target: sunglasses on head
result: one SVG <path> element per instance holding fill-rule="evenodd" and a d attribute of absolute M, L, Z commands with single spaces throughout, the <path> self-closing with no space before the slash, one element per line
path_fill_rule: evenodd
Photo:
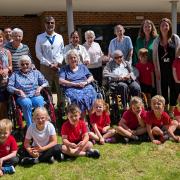
<path fill-rule="evenodd" d="M 124 56 L 122 55 L 120 56 L 115 56 L 114 59 L 119 59 L 120 57 L 120 59 Z"/>

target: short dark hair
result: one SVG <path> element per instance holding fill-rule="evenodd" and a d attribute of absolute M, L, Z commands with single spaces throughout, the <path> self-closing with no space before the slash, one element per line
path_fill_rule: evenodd
<path fill-rule="evenodd" d="M 53 20 L 55 23 L 55 21 L 54 17 L 50 16 L 46 16 L 48 17 L 45 17 L 44 21 L 45 23 L 51 21 L 49 20 Z"/>

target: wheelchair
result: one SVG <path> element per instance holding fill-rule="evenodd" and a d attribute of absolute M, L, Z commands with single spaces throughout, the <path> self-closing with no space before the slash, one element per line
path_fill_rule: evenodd
<path fill-rule="evenodd" d="M 22 131 L 25 127 L 23 120 L 24 120 L 23 115 L 23 113 L 21 107 L 16 102 L 16 95 L 12 94 L 9 96 L 8 103 L 8 118 L 12 121 L 13 127 L 13 131 Z M 43 96 L 45 103 L 44 107 L 45 106 L 48 112 L 50 117 L 50 121 L 55 125 L 56 125 L 56 115 L 54 106 L 53 101 L 52 94 L 49 88 L 47 87 L 46 87 L 41 90 L 41 95 Z"/>
<path fill-rule="evenodd" d="M 122 102 L 122 97 L 120 93 L 114 88 L 110 87 L 109 84 L 110 81 L 106 79 L 106 80 L 103 81 L 103 86 L 105 94 L 105 100 L 109 105 L 110 112 L 111 122 L 113 125 L 117 125 L 125 110 L 129 108 L 129 102 L 131 98 L 131 96 L 129 92 L 126 98 L 127 100 L 127 105 L 125 108 Z M 148 103 L 147 98 L 145 94 L 146 93 L 141 92 L 140 95 L 141 98 L 144 104 L 145 109 L 149 108 L 148 107 Z"/>

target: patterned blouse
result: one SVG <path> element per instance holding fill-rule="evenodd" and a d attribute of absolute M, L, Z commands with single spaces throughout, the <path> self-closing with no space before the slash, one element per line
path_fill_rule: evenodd
<path fill-rule="evenodd" d="M 44 87 L 48 86 L 48 82 L 47 81 L 41 73 L 40 71 L 36 70 L 31 70 L 27 73 L 23 73 L 23 72 L 19 70 L 19 71 L 14 72 L 9 79 L 9 81 L 7 89 L 10 93 L 14 93 L 15 90 L 19 89 L 23 91 L 26 95 L 28 97 L 33 97 L 35 93 L 38 86 L 42 86 Z"/>

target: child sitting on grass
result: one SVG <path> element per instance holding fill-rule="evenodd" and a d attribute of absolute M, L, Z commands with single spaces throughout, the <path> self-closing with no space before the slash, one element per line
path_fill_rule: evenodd
<path fill-rule="evenodd" d="M 12 135 L 11 136 L 12 126 L 12 122 L 8 119 L 4 119 L 0 120 L 0 176 L 2 176 L 5 174 L 11 174 L 15 172 L 15 170 L 14 166 L 18 164 L 19 158 L 16 156 L 17 154 L 18 147 L 16 141 Z"/>
<path fill-rule="evenodd" d="M 115 140 L 115 138 L 111 137 L 115 134 L 115 130 L 114 129 L 110 129 L 110 122 L 111 124 L 109 113 L 109 108 L 108 104 L 105 103 L 103 99 L 98 99 L 94 102 L 92 114 L 90 116 L 90 123 L 92 126 L 92 131 L 94 132 L 90 132 L 88 133 L 91 139 L 97 141 L 101 144 L 103 144 L 106 142 L 114 142 Z"/>
<path fill-rule="evenodd" d="M 165 142 L 168 138 L 169 135 L 174 141 L 179 142 L 180 142 L 180 137 L 176 136 L 174 133 L 174 132 L 178 126 L 178 122 L 175 120 L 171 120 L 169 115 L 164 111 L 165 104 L 165 100 L 163 96 L 159 95 L 155 95 L 157 96 L 152 97 L 151 102 L 151 108 L 152 110 L 148 112 L 147 113 L 145 121 L 146 122 L 147 130 L 148 133 L 151 141 L 155 144 L 160 144 Z"/>
<path fill-rule="evenodd" d="M 127 143 L 129 140 L 128 138 L 135 140 L 139 140 L 139 135 L 142 135 L 146 133 L 146 128 L 144 120 L 145 120 L 146 112 L 144 109 L 144 105 L 143 104 L 142 99 L 136 96 L 135 96 L 131 98 L 130 103 L 130 108 L 125 112 L 124 113 L 121 119 L 117 128 L 116 127 L 116 132 L 121 135 L 125 137 L 126 137 L 125 141 L 126 139 Z"/>
<path fill-rule="evenodd" d="M 89 141 L 89 136 L 87 130 L 86 125 L 84 120 L 80 118 L 81 116 L 81 112 L 78 106 L 73 104 L 71 104 L 67 109 L 67 121 L 65 122 L 64 123 L 61 130 L 62 140 L 63 143 L 62 148 L 63 153 L 70 156 L 84 156 L 96 158 L 99 158 L 100 155 L 98 150 L 93 149 L 92 150 L 93 146 L 92 142 Z"/>
<path fill-rule="evenodd" d="M 33 114 L 33 124 L 30 125 L 27 130 L 24 143 L 24 147 L 26 151 L 25 156 L 21 161 L 22 164 L 35 164 L 39 162 L 46 162 L 53 163 L 55 159 L 58 160 L 62 160 L 61 147 L 57 142 L 57 138 L 55 129 L 52 123 L 48 121 L 50 118 L 46 109 L 47 108 L 41 107 L 37 107 L 39 108 L 36 108 Z M 31 140 L 33 141 L 31 145 Z"/>

